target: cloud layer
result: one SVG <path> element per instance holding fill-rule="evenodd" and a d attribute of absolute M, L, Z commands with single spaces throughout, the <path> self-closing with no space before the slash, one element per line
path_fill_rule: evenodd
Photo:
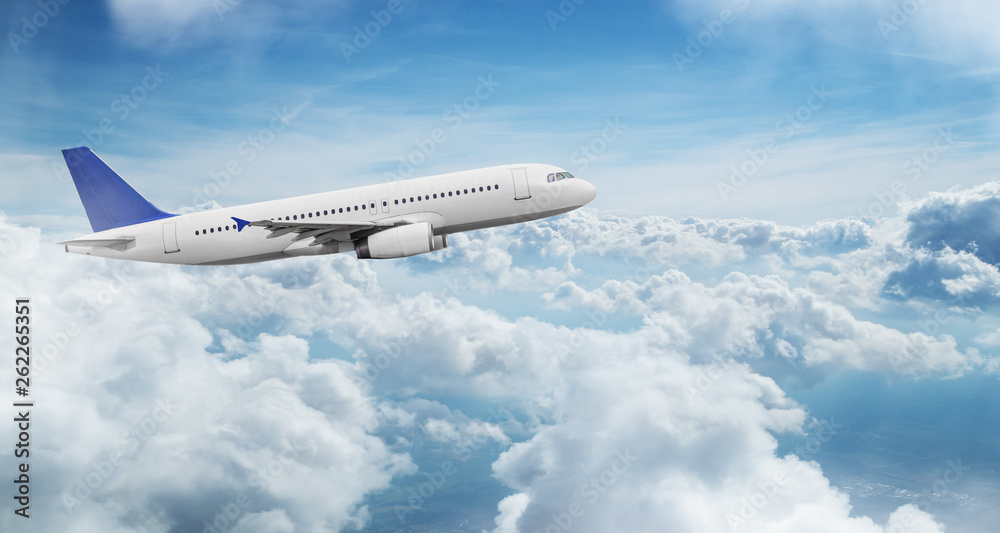
<path fill-rule="evenodd" d="M 371 520 L 365 497 L 392 486 L 394 479 L 418 472 L 409 447 L 422 439 L 464 450 L 486 441 L 508 448 L 493 463 L 494 474 L 515 492 L 498 504 L 497 531 L 573 530 L 606 532 L 609 528 L 768 531 L 941 531 L 932 516 L 912 506 L 899 507 L 884 524 L 853 515 L 847 494 L 831 485 L 810 453 L 778 454 L 775 435 L 837 432 L 835 425 L 810 418 L 807 407 L 789 399 L 776 380 L 815 380 L 845 369 L 934 378 L 993 371 L 993 363 L 972 345 L 990 345 L 994 328 L 978 332 L 902 331 L 879 321 L 880 311 L 938 297 L 937 292 L 898 293 L 880 287 L 909 287 L 901 279 L 937 280 L 948 294 L 992 290 L 997 268 L 969 252 L 934 246 L 915 234 L 970 239 L 960 221 L 974 219 L 996 202 L 997 187 L 989 185 L 930 197 L 913 204 L 905 217 L 870 223 L 842 219 L 799 229 L 756 220 L 712 220 L 609 216 L 586 211 L 545 222 L 460 235 L 442 255 L 373 264 L 342 256 L 222 268 L 181 268 L 91 260 L 63 254 L 37 229 L 0 221 L 5 292 L 34 295 L 34 311 L 49 324 L 40 332 L 36 392 L 50 406 L 39 420 L 39 500 L 52 502 L 32 523 L 65 531 L 194 530 L 210 524 L 235 531 L 275 530 L 324 531 L 360 526 Z M 521 414 L 509 420 L 479 420 L 431 397 L 479 398 Z M 473 301 L 507 290 L 529 299 L 516 316 Z M 954 260 L 958 270 L 910 270 Z M 842 288 L 860 282 L 851 298 Z"/>

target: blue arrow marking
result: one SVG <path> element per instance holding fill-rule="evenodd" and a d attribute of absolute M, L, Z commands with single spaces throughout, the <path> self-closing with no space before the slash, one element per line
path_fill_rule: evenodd
<path fill-rule="evenodd" d="M 238 231 L 238 232 L 242 231 L 242 229 L 246 226 L 250 224 L 250 222 L 239 218 L 234 217 L 230 217 L 237 223 Z"/>

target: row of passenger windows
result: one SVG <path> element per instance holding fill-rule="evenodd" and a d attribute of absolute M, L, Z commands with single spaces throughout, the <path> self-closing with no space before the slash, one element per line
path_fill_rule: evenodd
<path fill-rule="evenodd" d="M 473 194 L 477 192 L 477 187 L 471 188 L 412 197 L 408 199 L 410 203 L 419 202 L 448 197 L 457 196 L 464 194 Z M 315 217 L 326 216 L 333 214 L 348 213 L 352 212 L 352 206 L 348 206 L 321 211 L 315 211 Z M 280 217 L 271 220 L 276 220 L 295 221 L 308 218 L 314 218 L 314 213 L 310 213 Z M 211 233 L 226 231 L 230 231 L 230 224 L 222 227 L 204 229 L 194 231 L 196 236 Z M 478 192 L 486 192 L 499 190 L 499 183 L 494 185 L 478 186 Z M 407 198 L 393 200 L 395 205 L 406 204 Z M 364 206 L 355 205 L 353 208 L 354 212 L 365 210 Z M 370 202 L 368 208 L 376 210 L 376 203 Z M 381 202 L 383 207 L 388 207 L 387 199 Z M 236 225 L 232 225 L 233 230 L 237 229 Z"/>

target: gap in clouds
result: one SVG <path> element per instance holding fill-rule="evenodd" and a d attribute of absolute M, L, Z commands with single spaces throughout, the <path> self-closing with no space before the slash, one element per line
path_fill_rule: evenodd
<path fill-rule="evenodd" d="M 805 452 L 822 464 L 832 482 L 849 493 L 855 514 L 871 516 L 877 521 L 886 519 L 892 510 L 905 503 L 918 503 L 946 523 L 962 523 L 965 531 L 985 531 L 1000 515 L 1000 481 L 996 476 L 1000 466 L 994 451 L 1000 442 L 1000 432 L 992 422 L 1000 413 L 995 376 L 970 376 L 955 380 L 905 380 L 867 373 L 846 372 L 808 387 L 784 387 L 790 395 L 809 407 L 811 416 L 837 427 L 832 434 L 815 433 L 812 442 L 809 435 L 780 437 L 779 451 L 785 453 Z M 961 475 L 949 474 L 947 485 L 940 482 L 952 465 L 961 465 Z"/>

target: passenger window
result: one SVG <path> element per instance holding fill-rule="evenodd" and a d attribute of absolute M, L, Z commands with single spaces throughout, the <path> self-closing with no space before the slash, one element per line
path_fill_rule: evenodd
<path fill-rule="evenodd" d="M 449 191 L 448 194 L 449 197 L 452 196 L 452 192 Z"/>
<path fill-rule="evenodd" d="M 410 197 L 410 201 L 411 203 L 414 202 L 414 198 L 412 197 Z"/>
<path fill-rule="evenodd" d="M 355 211 L 358 211 L 359 209 L 359 208 L 356 204 L 354 207 Z"/>
<path fill-rule="evenodd" d="M 326 210 L 325 211 L 324 209 L 323 214 L 325 217 L 328 213 L 328 211 Z"/>
<path fill-rule="evenodd" d="M 309 218 L 312 218 L 313 216 L 314 215 L 310 212 L 308 215 Z"/>
<path fill-rule="evenodd" d="M 214 228 L 210 228 L 210 232 L 213 233 L 214 233 Z"/>
<path fill-rule="evenodd" d="M 464 189 L 464 194 L 468 194 L 469 193 L 468 189 Z"/>
<path fill-rule="evenodd" d="M 351 211 L 351 207 L 347 206 L 349 207 L 346 208 L 348 213 L 349 212 Z"/>
<path fill-rule="evenodd" d="M 370 206 L 371 209 L 374 209 L 376 207 L 375 203 L 371 203 Z"/>
<path fill-rule="evenodd" d="M 382 204 L 384 208 L 385 207 L 388 205 L 387 202 L 388 201 L 383 200 Z"/>
<path fill-rule="evenodd" d="M 491 189 L 491 186 L 487 186 L 486 189 L 488 191 L 492 190 Z"/>
<path fill-rule="evenodd" d="M 494 185 L 494 190 L 499 190 L 499 185 L 497 184 Z"/>
<path fill-rule="evenodd" d="M 399 199 L 395 199 L 394 202 L 395 205 L 399 205 Z"/>
<path fill-rule="evenodd" d="M 406 199 L 404 197 L 402 200 L 403 205 L 404 204 L 406 203 Z"/>
<path fill-rule="evenodd" d="M 293 215 L 293 220 L 297 220 L 298 216 L 297 218 L 297 215 Z"/>
<path fill-rule="evenodd" d="M 197 236 L 200 234 L 198 230 L 196 230 L 195 233 L 196 237 Z"/>
<path fill-rule="evenodd" d="M 479 192 L 483 192 L 483 190 L 484 190 L 482 186 L 479 187 Z"/>

